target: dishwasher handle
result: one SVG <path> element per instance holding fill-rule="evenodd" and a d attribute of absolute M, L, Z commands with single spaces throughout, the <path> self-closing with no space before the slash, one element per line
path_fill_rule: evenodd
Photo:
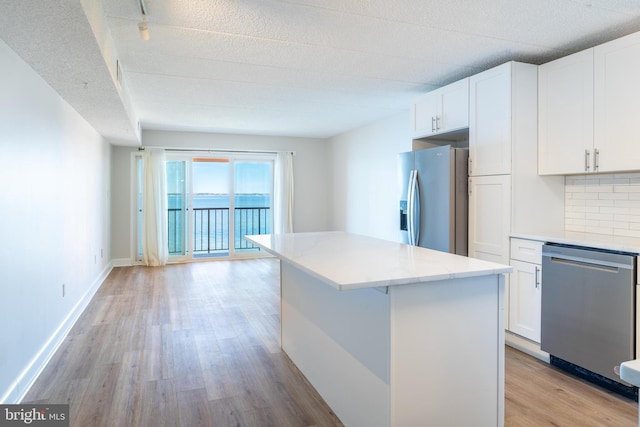
<path fill-rule="evenodd" d="M 616 272 L 620 269 L 632 270 L 634 268 L 633 264 L 622 263 L 611 261 L 576 256 L 564 254 L 560 252 L 543 252 L 542 255 L 543 259 L 547 258 L 550 262 L 561 263 L 583 268 L 589 268 L 608 271 L 612 272 Z"/>
<path fill-rule="evenodd" d="M 614 273 L 616 273 L 620 270 L 618 268 L 598 263 L 587 262 L 587 260 L 578 260 L 568 259 L 560 257 L 549 257 L 550 262 L 563 264 L 580 268 L 586 268 Z"/>

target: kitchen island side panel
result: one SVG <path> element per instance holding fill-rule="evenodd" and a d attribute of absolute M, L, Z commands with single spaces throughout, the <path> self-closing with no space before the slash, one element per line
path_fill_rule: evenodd
<path fill-rule="evenodd" d="M 504 368 L 503 303 L 504 275 L 456 279 L 390 288 L 391 320 L 391 426 L 431 425 L 446 426 L 504 426 Z"/>
<path fill-rule="evenodd" d="M 390 426 L 389 349 L 389 296 L 373 288 L 341 292 L 285 261 L 281 261 L 281 344 L 283 349 L 346 426 Z"/>

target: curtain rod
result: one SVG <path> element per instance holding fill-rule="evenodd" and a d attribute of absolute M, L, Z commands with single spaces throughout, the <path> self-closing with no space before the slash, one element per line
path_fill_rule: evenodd
<path fill-rule="evenodd" d="M 281 150 L 277 151 L 261 150 L 242 150 L 220 149 L 188 149 L 172 148 L 154 147 L 150 147 L 140 146 L 137 151 L 143 151 L 147 148 L 162 148 L 166 151 L 175 152 L 188 152 L 221 153 L 228 153 L 235 154 L 233 153 L 244 154 L 276 154 L 280 152 L 288 152 L 295 156 L 297 152 L 290 150 Z"/>

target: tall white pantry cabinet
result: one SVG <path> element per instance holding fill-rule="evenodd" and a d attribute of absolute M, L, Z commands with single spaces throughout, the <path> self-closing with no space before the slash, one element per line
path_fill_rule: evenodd
<path fill-rule="evenodd" d="M 537 110 L 538 84 L 537 65 L 510 62 L 470 77 L 469 152 L 469 256 L 499 263 L 510 264 L 510 232 L 539 233 L 562 230 L 564 226 L 564 177 L 540 177 L 537 170 Z M 530 314 L 540 311 L 538 294 L 541 288 L 533 281 L 517 281 L 519 264 L 515 262 L 511 280 L 507 280 L 505 324 L 510 331 L 512 323 L 517 331 L 528 330 L 529 326 L 522 328 L 522 319 L 536 319 Z M 540 325 L 529 325 L 535 329 Z"/>

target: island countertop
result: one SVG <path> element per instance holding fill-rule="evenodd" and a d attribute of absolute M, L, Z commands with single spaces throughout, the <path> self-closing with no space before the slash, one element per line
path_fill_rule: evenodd
<path fill-rule="evenodd" d="M 509 266 L 490 262 L 365 236 L 343 232 L 314 232 L 302 233 L 245 236 L 247 240 L 280 259 L 291 263 L 335 288 L 342 291 L 353 289 L 383 287 L 450 279 L 509 273 L 513 269 Z"/>

